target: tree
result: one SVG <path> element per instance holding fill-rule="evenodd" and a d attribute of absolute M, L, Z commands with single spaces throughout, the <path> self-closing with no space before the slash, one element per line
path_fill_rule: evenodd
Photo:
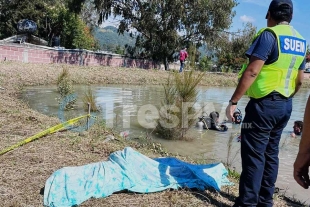
<path fill-rule="evenodd" d="M 71 12 L 67 9 L 62 7 L 52 11 L 58 13 L 55 13 L 55 17 L 51 18 L 51 24 L 53 29 L 51 33 L 52 35 L 61 36 L 61 45 L 65 47 L 74 49 L 78 48 L 83 49 L 88 49 L 92 50 L 100 48 L 99 47 L 92 34 L 90 29 L 83 21 L 80 17 Z"/>
<path fill-rule="evenodd" d="M 37 23 L 39 29 L 43 23 L 42 18 L 47 10 L 47 7 L 45 3 L 41 0 L 9 0 L 11 1 L 5 0 L 0 0 L 0 28 L 1 34 L 0 39 L 8 37 L 16 34 L 17 30 L 16 25 L 19 20 L 27 18 L 33 20 Z"/>
<path fill-rule="evenodd" d="M 188 43 L 193 42 L 198 46 L 203 42 L 213 43 L 215 39 L 219 38 L 218 33 L 224 29 L 228 29 L 231 24 L 234 13 L 232 10 L 237 4 L 236 0 L 219 1 L 203 0 L 158 0 L 152 1 L 134 0 L 130 1 L 112 0 L 93 0 L 99 15 L 99 24 L 113 15 L 120 16 L 121 20 L 118 29 L 119 33 L 123 33 L 126 31 L 133 31 L 137 37 L 135 46 L 144 49 L 144 56 L 165 63 L 165 69 L 168 69 L 168 63 L 173 60 L 173 54 Z"/>
<path fill-rule="evenodd" d="M 209 64 L 213 63 L 211 61 L 211 58 L 207 56 L 203 56 L 199 61 L 199 65 L 198 69 L 201 71 L 210 71 L 214 68 Z"/>
<path fill-rule="evenodd" d="M 98 21 L 98 17 L 96 12 L 93 0 L 85 0 L 84 4 L 83 2 L 83 8 L 82 6 L 80 14 L 81 18 L 91 30 L 92 31 L 94 30 Z"/>
<path fill-rule="evenodd" d="M 173 78 L 169 77 L 166 84 L 164 84 L 164 98 L 161 104 L 161 109 L 159 113 L 159 118 L 157 122 L 156 131 L 162 138 L 169 139 L 183 140 L 188 139 L 187 133 L 192 127 L 196 122 L 197 112 L 194 106 L 198 99 L 198 93 L 197 86 L 200 82 L 204 76 L 204 73 L 197 74 L 192 70 L 187 73 L 175 73 Z"/>
<path fill-rule="evenodd" d="M 61 44 L 67 48 L 79 48 L 92 49 L 97 48 L 97 45 L 90 30 L 84 21 L 78 16 L 82 9 L 84 0 L 45 0 L 47 1 L 39 0 L 0 0 L 0 39 L 12 36 L 18 33 L 16 25 L 19 20 L 24 19 L 29 19 L 35 21 L 37 24 L 38 28 L 35 34 L 41 38 L 50 41 L 55 36 L 61 35 Z"/>
<path fill-rule="evenodd" d="M 124 48 L 123 48 L 119 45 L 117 45 L 114 52 L 117 54 L 124 55 Z"/>
<path fill-rule="evenodd" d="M 223 35 L 223 38 L 218 40 L 216 50 L 216 55 L 218 58 L 218 65 L 222 65 L 227 73 L 229 69 L 236 70 L 240 69 L 242 64 L 247 63 L 248 60 L 245 54 L 246 51 L 252 42 L 254 36 L 256 32 L 256 27 L 254 27 L 251 23 L 247 23 L 244 27 L 242 31 L 239 31 L 234 35 L 229 34 Z"/>

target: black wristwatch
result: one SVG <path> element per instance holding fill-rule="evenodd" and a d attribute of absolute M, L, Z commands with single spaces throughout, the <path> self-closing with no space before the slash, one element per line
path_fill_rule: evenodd
<path fill-rule="evenodd" d="M 234 102 L 231 100 L 229 100 L 229 103 L 231 103 L 231 105 L 237 105 L 238 103 L 239 102 Z"/>

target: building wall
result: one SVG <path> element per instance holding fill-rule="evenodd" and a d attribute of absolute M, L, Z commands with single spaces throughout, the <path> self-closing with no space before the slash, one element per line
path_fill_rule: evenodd
<path fill-rule="evenodd" d="M 48 47 L 29 44 L 25 44 L 3 43 L 0 42 L 0 61 L 8 60 L 9 61 L 18 61 L 28 63 L 54 63 L 69 64 L 85 66 L 104 66 L 123 67 L 140 68 L 149 69 L 156 68 L 160 67 L 153 61 L 141 59 L 133 59 L 118 55 L 114 54 L 97 53 L 92 51 L 82 50 L 76 50 L 60 49 Z"/>

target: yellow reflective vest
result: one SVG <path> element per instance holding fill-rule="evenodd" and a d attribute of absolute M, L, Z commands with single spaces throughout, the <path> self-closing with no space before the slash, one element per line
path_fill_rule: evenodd
<path fill-rule="evenodd" d="M 264 65 L 261 70 L 257 77 L 246 93 L 249 97 L 256 98 L 261 98 L 267 95 L 273 91 L 276 91 L 286 97 L 290 96 L 294 93 L 295 89 L 295 80 L 298 74 L 299 68 L 305 57 L 306 53 L 306 41 L 292 26 L 288 25 L 277 25 L 277 26 L 266 28 L 261 29 L 255 36 L 254 41 L 263 31 L 268 30 L 275 34 L 276 38 L 278 42 L 278 49 L 279 53 L 278 60 L 273 63 L 268 65 Z M 246 65 L 243 66 L 239 73 L 238 78 L 242 78 L 241 77 L 246 68 Z"/>

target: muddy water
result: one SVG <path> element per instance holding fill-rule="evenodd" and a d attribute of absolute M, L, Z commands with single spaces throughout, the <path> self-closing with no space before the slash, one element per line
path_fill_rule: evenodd
<path fill-rule="evenodd" d="M 96 115 L 106 121 L 107 125 L 121 131 L 128 130 L 130 134 L 128 138 L 133 138 L 145 136 L 146 131 L 151 132 L 147 128 L 152 126 L 153 120 L 157 117 L 163 95 L 163 89 L 159 86 L 153 86 L 147 87 L 123 85 L 110 85 L 106 86 L 91 86 L 96 99 L 96 103 L 102 108 L 102 113 Z M 237 171 L 241 172 L 240 153 L 240 143 L 236 141 L 236 137 L 239 131 L 238 127 L 229 125 L 229 130 L 226 132 L 207 131 L 207 130 L 200 131 L 194 127 L 190 130 L 189 135 L 194 138 L 191 142 L 181 141 L 169 141 L 158 138 L 154 133 L 153 138 L 162 143 L 168 151 L 182 155 L 189 155 L 205 162 L 216 162 L 220 161 L 225 162 L 234 167 Z M 290 138 L 291 133 L 294 120 L 302 120 L 305 106 L 310 90 L 306 89 L 302 89 L 294 99 L 293 111 L 291 118 L 282 136 L 282 140 L 280 146 L 280 164 L 278 180 L 276 185 L 281 189 L 286 190 L 287 194 L 296 198 L 310 203 L 310 191 L 304 190 L 295 183 L 292 176 L 292 167 L 298 148 L 300 138 Z M 42 113 L 57 117 L 61 112 L 59 109 L 59 96 L 56 91 L 56 86 L 47 87 L 31 87 L 26 89 L 21 97 L 28 102 L 30 107 Z M 220 120 L 224 119 L 224 111 L 228 101 L 233 93 L 234 88 L 229 88 L 199 87 L 198 103 L 195 107 L 208 113 L 215 110 L 220 112 Z M 77 95 L 77 103 L 76 110 L 67 113 L 73 118 L 86 113 L 82 108 L 82 99 L 86 86 L 75 86 L 75 92 Z M 239 101 L 238 106 L 243 114 L 248 98 L 244 97 Z"/>

